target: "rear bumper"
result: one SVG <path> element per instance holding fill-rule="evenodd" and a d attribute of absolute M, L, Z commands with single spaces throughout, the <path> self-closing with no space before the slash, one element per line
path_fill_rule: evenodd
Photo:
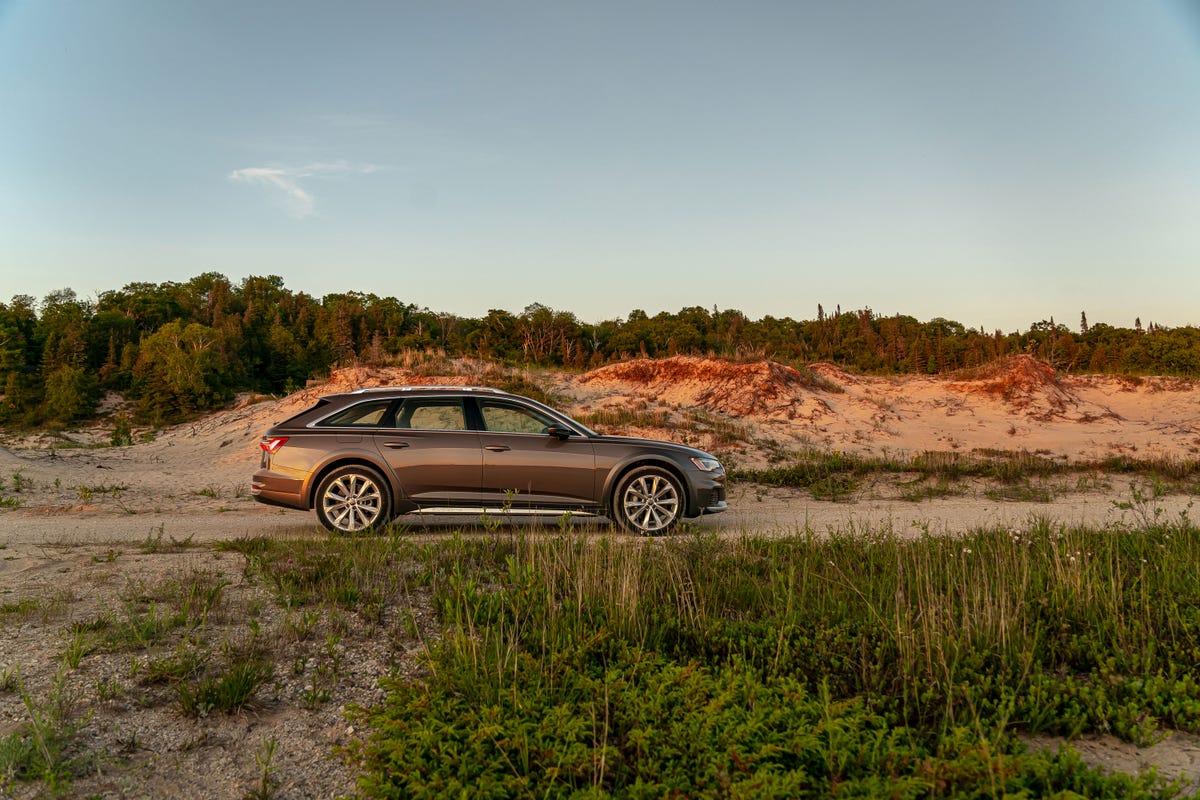
<path fill-rule="evenodd" d="M 303 482 L 293 478 L 285 477 L 269 471 L 259 471 L 254 474 L 251 481 L 250 492 L 254 500 L 269 505 L 278 506 L 303 510 L 308 510 L 302 496 Z"/>

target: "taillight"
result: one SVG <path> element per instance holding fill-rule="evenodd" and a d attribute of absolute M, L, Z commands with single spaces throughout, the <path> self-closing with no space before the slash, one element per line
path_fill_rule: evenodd
<path fill-rule="evenodd" d="M 263 437 L 260 443 L 260 448 L 267 453 L 273 455 L 288 441 L 289 437 Z"/>

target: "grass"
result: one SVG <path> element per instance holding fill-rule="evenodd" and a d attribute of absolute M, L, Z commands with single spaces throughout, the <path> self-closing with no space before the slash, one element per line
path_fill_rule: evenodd
<path fill-rule="evenodd" d="M 88 759 L 72 753 L 76 735 L 88 721 L 77 713 L 77 698 L 68 685 L 65 666 L 56 674 L 46 698 L 35 699 L 18 676 L 16 684 L 29 719 L 15 731 L 0 739 L 0 793 L 14 781 L 42 783 L 52 795 L 62 792 L 69 786 L 72 776 L 86 766 Z"/>
<path fill-rule="evenodd" d="M 630 404 L 576 415 L 576 419 L 585 425 L 601 432 L 615 433 L 634 428 L 652 428 L 659 429 L 669 427 L 672 414 L 666 409 L 639 408 Z"/>
<path fill-rule="evenodd" d="M 88 761 L 77 733 L 87 720 L 71 697 L 69 676 L 93 675 L 89 659 L 118 656 L 131 664 L 128 681 L 97 684 L 98 702 L 135 699 L 190 718 L 276 709 L 285 701 L 314 714 L 337 706 L 346 655 L 366 640 L 424 644 L 419 665 L 381 680 L 386 699 L 351 713 L 358 738 L 343 754 L 360 771 L 362 796 L 826 797 L 833 796 L 1166 798 L 1175 790 L 1152 776 L 1106 775 L 1085 766 L 1072 751 L 1029 751 L 1027 736 L 1107 733 L 1144 745 L 1173 730 L 1200 734 L 1200 532 L 1184 514 L 1168 520 L 1154 505 L 1162 486 L 1138 484 L 1120 508 L 1130 526 L 1086 530 L 1037 517 L 1023 527 L 969 531 L 958 537 L 901 538 L 887 531 L 857 530 L 843 535 L 716 538 L 692 528 L 674 537 L 649 540 L 564 527 L 552 533 L 506 529 L 416 543 L 400 527 L 376 536 L 302 538 L 250 537 L 217 545 L 219 565 L 235 552 L 245 558 L 236 604 L 225 574 L 192 566 L 153 583 L 132 581 L 119 590 L 120 607 L 66 627 L 60 675 L 41 700 L 28 696 L 17 672 L 6 671 L 1 689 L 21 692 L 28 719 L 0 742 L 0 794 L 14 781 L 40 783 L 60 793 Z M 263 742 L 255 797 L 272 793 L 274 748 Z M 247 591 L 279 608 L 252 612 Z M 12 614 L 30 614 L 29 604 L 14 600 Z M 938 477 L 919 482 L 936 491 Z"/>
<path fill-rule="evenodd" d="M 177 690 L 180 709 L 185 716 L 204 717 L 215 711 L 232 714 L 250 706 L 259 688 L 270 680 L 274 675 L 273 665 L 265 658 L 256 655 L 236 657 L 215 674 L 179 681 Z"/>
<path fill-rule="evenodd" d="M 706 447 L 720 449 L 749 442 L 752 438 L 750 428 L 745 424 L 732 417 L 699 409 L 689 409 L 678 411 L 678 420 L 671 410 L 663 408 L 652 409 L 643 401 L 639 404 L 607 408 L 577 415 L 577 420 L 598 431 L 613 434 L 623 434 L 634 428 L 673 429 L 675 438 L 684 443 L 697 443 L 704 437 Z"/>
<path fill-rule="evenodd" d="M 916 480 L 902 483 L 898 486 L 899 492 L 899 499 L 910 502 L 918 502 L 926 500 L 956 496 L 962 493 L 961 489 L 944 476 L 932 479 L 919 476 Z"/>
<path fill-rule="evenodd" d="M 366 796 L 431 796 L 462 791 L 547 796 L 875 796 L 922 797 L 1013 796 L 1168 797 L 1174 791 L 1150 779 L 1102 775 L 1067 753 L 1029 752 L 1021 738 L 1030 734 L 1108 733 L 1147 744 L 1169 730 L 1200 732 L 1200 575 L 1200 533 L 1183 518 L 1142 531 L 1076 529 L 1039 520 L 1023 531 L 981 530 L 959 537 L 904 540 L 885 534 L 726 541 L 698 534 L 650 543 L 616 538 L 495 536 L 413 551 L 433 592 L 443 632 L 429 650 L 425 679 L 384 681 L 390 698 L 357 717 L 370 732 L 351 752 L 365 772 L 360 787 Z"/>
<path fill-rule="evenodd" d="M 1083 491 L 1099 480 L 1096 475 L 1111 473 L 1139 476 L 1166 491 L 1197 493 L 1200 489 L 1200 461 L 1165 457 L 1136 460 L 1125 458 L 1090 461 L 1068 461 L 1026 451 L 977 450 L 969 454 L 950 451 L 926 451 L 911 457 L 891 455 L 874 456 L 812 449 L 780 458 L 777 466 L 756 470 L 730 469 L 730 480 L 811 489 L 816 485 L 818 493 L 831 479 L 854 480 L 880 473 L 909 474 L 944 487 L 971 478 L 983 479 L 1001 484 L 993 499 L 1027 499 L 1048 503 L 1052 491 L 1046 481 L 1051 478 L 1074 476 L 1076 487 Z M 903 499 L 916 500 L 925 499 L 927 495 L 918 489 L 902 494 Z M 938 490 L 927 496 L 938 496 L 954 492 Z"/>
<path fill-rule="evenodd" d="M 21 618 L 25 618 L 40 608 L 42 604 L 36 599 L 26 597 L 15 600 L 0 603 L 0 621 L 10 617 Z"/>

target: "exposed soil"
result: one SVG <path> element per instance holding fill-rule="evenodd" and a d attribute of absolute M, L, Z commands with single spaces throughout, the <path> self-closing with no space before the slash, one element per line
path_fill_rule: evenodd
<path fill-rule="evenodd" d="M 311 515 L 259 506 L 248 497 L 247 485 L 258 460 L 257 440 L 266 427 L 311 405 L 319 395 L 373 385 L 480 383 L 497 374 L 497 366 L 466 360 L 446 363 L 437 375 L 399 369 L 357 368 L 336 372 L 329 383 L 282 398 L 247 398 L 230 410 L 163 431 L 135 431 L 135 446 L 102 448 L 112 429 L 103 427 L 60 434 L 5 435 L 0 448 L 0 496 L 20 505 L 0 510 L 0 604 L 36 601 L 36 607 L 0 617 L 0 672 L 19 670 L 31 698 L 48 698 L 70 624 L 124 611 L 131 585 L 152 587 L 198 573 L 228 581 L 209 635 L 215 640 L 244 644 L 254 623 L 274 654 L 275 677 L 252 708 L 234 716 L 185 717 L 160 688 L 139 683 L 129 653 L 90 653 L 66 677 L 78 710 L 94 713 L 78 740 L 89 770 L 74 780 L 77 794 L 110 797 L 241 797 L 252 789 L 262 772 L 255 757 L 273 736 L 279 743 L 272 762 L 279 798 L 335 796 L 353 789 L 352 769 L 329 753 L 353 738 L 343 707 L 379 700 L 378 677 L 416 669 L 420 645 L 389 620 L 369 624 L 352 616 L 322 620 L 302 642 L 289 633 L 295 622 L 244 574 L 244 558 L 208 548 L 212 542 L 262 534 L 280 537 L 323 537 Z M 907 457 L 925 452 L 1026 451 L 1068 463 L 1117 456 L 1190 460 L 1200 456 L 1200 391 L 1194 381 L 1058 375 L 1038 361 L 1022 357 L 954 378 L 854 376 L 825 363 L 802 370 L 769 362 L 741 364 L 694 358 L 632 361 L 585 373 L 518 373 L 554 391 L 565 411 L 583 417 L 627 419 L 615 431 L 689 441 L 743 467 L 768 467 L 806 448 Z M 699 528 L 727 536 L 888 530 L 898 535 L 954 534 L 979 526 L 1022 527 L 1039 518 L 1098 526 L 1142 524 L 1156 513 L 1173 517 L 1189 511 L 1192 497 L 1174 494 L 1123 510 L 1114 503 L 1131 498 L 1129 477 L 1075 473 L 1047 481 L 1048 502 L 990 500 L 985 483 L 963 482 L 948 496 L 916 503 L 902 499 L 913 474 L 868 479 L 842 502 L 817 501 L 805 491 L 732 486 L 729 512 L 697 521 Z M 1107 737 L 1072 742 L 1090 761 L 1129 772 L 1153 763 L 1164 774 L 1200 777 L 1200 744 L 1192 737 L 1176 735 L 1142 750 Z M 325 703 L 304 702 L 317 665 L 334 656 L 324 649 L 332 633 L 342 667 Z M 472 517 L 429 522 L 413 517 L 410 535 L 436 539 L 483 530 Z M 18 692 L 0 692 L 0 737 L 29 719 Z M 18 783 L 6 789 L 16 797 L 38 797 L 39 787 Z M 417 618 L 433 632 L 433 617 L 415 596 Z"/>

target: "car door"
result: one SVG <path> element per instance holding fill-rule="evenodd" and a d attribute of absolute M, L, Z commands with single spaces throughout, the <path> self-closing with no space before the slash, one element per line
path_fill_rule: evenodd
<path fill-rule="evenodd" d="M 381 432 L 375 437 L 377 446 L 396 476 L 403 492 L 402 500 L 424 508 L 461 506 L 478 508 L 481 504 L 482 457 L 478 432 L 468 429 L 462 397 L 410 397 L 404 399 L 397 411 L 394 428 Z"/>
<path fill-rule="evenodd" d="M 544 432 L 546 426 L 562 424 L 537 410 L 510 400 L 481 397 L 475 399 L 481 430 L 479 434 L 483 460 L 482 494 L 485 505 L 490 508 L 510 507 L 516 509 L 546 508 L 553 509 L 578 509 L 598 505 L 594 447 L 585 435 L 574 435 L 564 438 Z"/>

